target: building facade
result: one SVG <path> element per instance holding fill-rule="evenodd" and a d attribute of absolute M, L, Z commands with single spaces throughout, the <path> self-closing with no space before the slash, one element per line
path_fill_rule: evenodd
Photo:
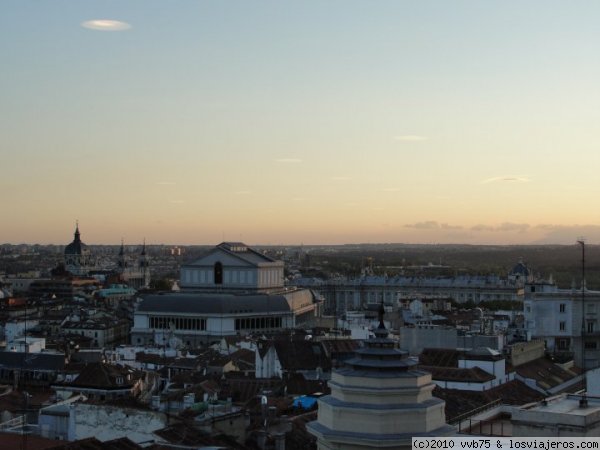
<path fill-rule="evenodd" d="M 284 263 L 270 258 L 240 242 L 223 242 L 203 257 L 181 268 L 179 287 L 184 291 L 199 291 L 230 292 L 234 293 L 245 292 L 258 292 L 265 293 L 279 291 L 284 287 Z"/>
<path fill-rule="evenodd" d="M 600 326 L 599 322 L 600 306 L 600 291 L 594 291 L 586 289 L 560 289 L 553 283 L 533 283 L 525 286 L 524 309 L 525 328 L 530 338 L 544 339 L 547 351 L 558 354 L 563 353 L 574 355 L 575 363 L 580 367 L 593 368 L 600 366 Z"/>
<path fill-rule="evenodd" d="M 267 333 L 299 326 L 313 326 L 319 308 L 320 296 L 311 290 L 285 287 L 283 281 L 283 263 L 269 258 L 241 243 L 221 243 L 206 255 L 190 264 L 182 266 L 180 284 L 182 292 L 174 292 L 141 296 L 134 317 L 134 326 L 131 332 L 132 345 L 173 345 L 189 347 L 200 347 L 209 345 L 225 336 L 243 335 L 256 332 Z"/>

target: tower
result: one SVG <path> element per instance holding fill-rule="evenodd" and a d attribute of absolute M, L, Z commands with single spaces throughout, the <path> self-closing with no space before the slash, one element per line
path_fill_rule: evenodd
<path fill-rule="evenodd" d="M 72 274 L 78 276 L 86 276 L 93 267 L 91 252 L 87 246 L 81 240 L 81 236 L 78 225 L 76 221 L 76 228 L 74 234 L 74 238 L 72 242 L 66 246 L 64 251 L 65 269 Z"/>
<path fill-rule="evenodd" d="M 445 423 L 444 401 L 431 395 L 435 385 L 432 381 L 431 374 L 416 368 L 416 362 L 408 358 L 408 352 L 395 348 L 395 342 L 390 338 L 383 322 L 383 302 L 379 312 L 379 325 L 375 332 L 375 338 L 365 341 L 364 347 L 357 350 L 345 367 L 334 371 L 330 383 L 331 395 L 319 398 L 318 420 L 307 424 L 307 430 L 317 438 L 318 449 L 340 449 L 355 450 L 375 448 L 398 449 L 410 449 L 413 436 L 447 436 L 454 433 L 454 428 Z"/>
<path fill-rule="evenodd" d="M 141 252 L 138 259 L 138 269 L 140 273 L 141 279 L 141 283 L 140 287 L 144 288 L 149 287 L 150 283 L 150 273 L 148 255 L 147 257 L 145 239 L 144 239 Z"/>

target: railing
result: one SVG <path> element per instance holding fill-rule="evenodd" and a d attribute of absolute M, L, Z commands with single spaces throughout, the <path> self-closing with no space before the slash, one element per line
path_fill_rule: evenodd
<path fill-rule="evenodd" d="M 0 423 L 0 432 L 3 432 L 17 427 L 21 427 L 25 425 L 25 415 L 21 415 L 2 423 Z"/>
<path fill-rule="evenodd" d="M 462 414 L 455 417 L 452 420 L 448 421 L 449 424 L 454 425 L 459 424 L 463 421 L 475 415 L 480 413 L 491 409 L 502 404 L 501 398 L 481 406 Z"/>

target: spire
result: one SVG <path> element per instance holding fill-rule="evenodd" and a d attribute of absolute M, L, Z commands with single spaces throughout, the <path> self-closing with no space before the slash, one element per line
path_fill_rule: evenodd
<path fill-rule="evenodd" d="M 74 235 L 74 240 L 76 241 L 80 241 L 80 232 L 78 226 L 78 220 L 76 220 L 76 229 Z"/>
<path fill-rule="evenodd" d="M 388 331 L 385 326 L 384 321 L 384 316 L 385 310 L 384 305 L 383 298 L 382 298 L 378 312 L 379 322 L 378 328 L 374 330 L 375 337 L 379 339 L 387 339 L 389 334 Z"/>
<path fill-rule="evenodd" d="M 122 237 L 121 242 L 121 244 L 119 254 L 119 256 L 124 256 L 125 253 L 124 248 L 124 241 Z"/>
<path fill-rule="evenodd" d="M 145 237 L 143 240 L 143 243 L 141 255 L 144 256 L 146 255 L 146 246 Z"/>

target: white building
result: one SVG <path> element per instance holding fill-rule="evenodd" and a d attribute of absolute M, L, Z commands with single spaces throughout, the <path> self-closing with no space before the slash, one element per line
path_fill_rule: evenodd
<path fill-rule="evenodd" d="M 134 315 L 134 325 L 131 331 L 132 345 L 165 345 L 174 338 L 180 341 L 181 345 L 194 347 L 209 345 L 225 336 L 240 335 L 257 332 L 271 332 L 303 325 L 312 326 L 318 311 L 320 297 L 311 290 L 284 287 L 283 278 L 283 263 L 269 258 L 241 243 L 222 243 L 202 258 L 182 267 L 180 285 L 182 291 L 143 296 Z"/>
<path fill-rule="evenodd" d="M 600 366 L 600 328 L 599 324 L 600 304 L 600 291 L 596 291 L 576 289 L 559 289 L 555 284 L 545 283 L 536 283 L 525 285 L 524 315 L 525 325 L 529 338 L 544 339 L 547 350 L 556 353 L 572 353 L 578 366 L 582 367 L 584 362 L 582 355 L 585 350 L 585 368 L 594 368 Z M 583 307 L 585 303 L 585 312 Z"/>
<path fill-rule="evenodd" d="M 511 419 L 513 436 L 520 437 L 598 437 L 600 433 L 600 398 L 588 397 L 583 401 L 582 395 L 574 395 L 562 394 L 557 396 L 548 398 L 540 402 L 526 405 L 513 410 Z"/>
<path fill-rule="evenodd" d="M 247 292 L 256 292 L 267 293 L 273 291 L 280 291 L 284 285 L 284 263 L 270 258 L 240 242 L 223 242 L 203 257 L 189 264 L 182 266 L 179 285 L 182 291 L 190 291 Z"/>

